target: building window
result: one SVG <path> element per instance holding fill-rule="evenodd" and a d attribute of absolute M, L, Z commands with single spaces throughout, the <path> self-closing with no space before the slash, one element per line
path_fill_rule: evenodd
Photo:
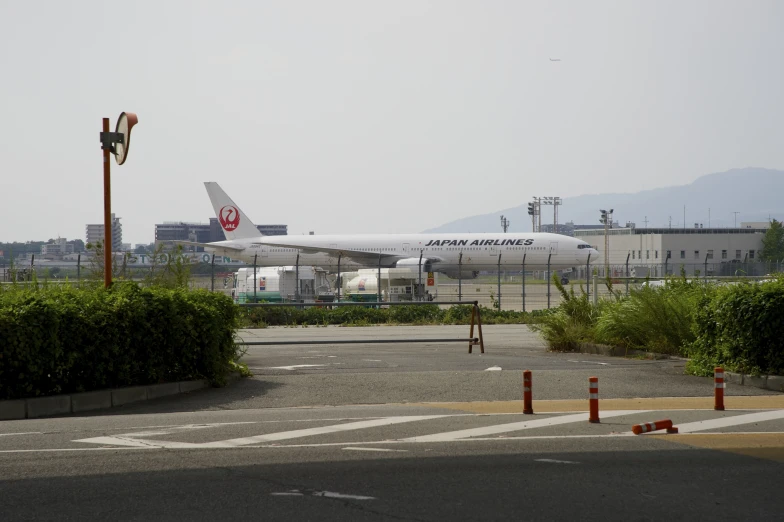
<path fill-rule="evenodd" d="M 709 259 L 713 259 L 714 252 L 711 248 L 709 251 L 708 249 L 707 258 Z"/>
<path fill-rule="evenodd" d="M 754 259 L 755 254 L 755 250 L 749 250 L 749 257 L 750 259 Z"/>
<path fill-rule="evenodd" d="M 646 259 L 650 259 L 650 251 L 648 250 L 646 250 Z"/>
<path fill-rule="evenodd" d="M 659 258 L 659 254 L 657 249 L 655 252 L 655 259 L 658 259 Z"/>
<path fill-rule="evenodd" d="M 736 250 L 736 259 L 741 259 L 741 250 Z"/>
<path fill-rule="evenodd" d="M 694 253 L 694 260 L 699 259 L 699 250 L 695 250 Z"/>
<path fill-rule="evenodd" d="M 727 259 L 728 255 L 727 254 L 727 250 L 722 250 L 722 259 Z"/>
<path fill-rule="evenodd" d="M 635 251 L 630 252 L 632 253 L 632 259 L 636 259 L 635 255 Z"/>
<path fill-rule="evenodd" d="M 671 250 L 667 250 L 666 253 L 666 259 L 670 259 L 671 257 Z"/>
<path fill-rule="evenodd" d="M 681 259 L 685 259 L 685 250 L 681 250 L 680 253 L 680 257 Z"/>
<path fill-rule="evenodd" d="M 640 250 L 638 250 L 638 259 L 642 260 L 642 251 Z"/>

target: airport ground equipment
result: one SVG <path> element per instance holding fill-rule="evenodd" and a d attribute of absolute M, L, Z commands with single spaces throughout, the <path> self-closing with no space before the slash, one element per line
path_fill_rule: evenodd
<path fill-rule="evenodd" d="M 272 303 L 289 302 L 330 302 L 335 298 L 328 280 L 326 271 L 316 267 L 304 266 L 280 266 L 278 267 L 256 267 L 254 276 L 254 268 L 240 268 L 235 274 L 232 295 L 234 302 L 239 304 L 263 301 Z"/>

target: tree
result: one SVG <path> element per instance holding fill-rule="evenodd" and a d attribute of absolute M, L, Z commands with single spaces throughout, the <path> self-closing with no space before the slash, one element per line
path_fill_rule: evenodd
<path fill-rule="evenodd" d="M 776 261 L 784 258 L 784 227 L 780 221 L 773 219 L 770 227 L 766 232 L 762 240 L 763 246 L 760 255 L 761 259 L 767 261 Z"/>

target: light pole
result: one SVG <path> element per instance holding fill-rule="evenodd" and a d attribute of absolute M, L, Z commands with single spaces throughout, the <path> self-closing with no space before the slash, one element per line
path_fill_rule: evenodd
<path fill-rule="evenodd" d="M 505 233 L 507 233 L 508 228 L 510 224 L 509 220 L 503 215 L 501 215 L 500 218 L 504 234 Z"/>
<path fill-rule="evenodd" d="M 612 224 L 612 216 L 614 209 L 607 210 L 601 209 L 600 212 L 600 223 L 604 224 L 604 235 L 605 243 L 604 254 L 605 274 L 605 278 L 609 273 L 609 238 L 608 231 Z"/>
<path fill-rule="evenodd" d="M 536 205 L 535 201 L 528 203 L 528 215 L 531 216 L 532 220 L 532 232 L 536 232 Z"/>

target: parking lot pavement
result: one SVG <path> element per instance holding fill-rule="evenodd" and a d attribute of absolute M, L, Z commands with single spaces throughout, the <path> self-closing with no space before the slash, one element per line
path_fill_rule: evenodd
<path fill-rule="evenodd" d="M 485 328 L 486 353 L 467 353 L 467 345 L 453 343 L 317 345 L 251 347 L 245 357 L 255 375 L 224 388 L 205 390 L 76 416 L 1 422 L 0 427 L 0 519 L 153 519 L 182 520 L 232 518 L 359 520 L 596 519 L 635 518 L 666 505 L 668 518 L 735 520 L 749 517 L 775 518 L 783 506 L 770 481 L 784 461 L 784 395 L 739 386 L 726 389 L 725 412 L 712 409 L 713 380 L 683 375 L 683 360 L 652 361 L 549 352 L 525 326 L 494 326 Z M 323 339 L 466 335 L 464 327 L 372 327 L 368 328 L 283 328 L 241 332 L 248 339 Z M 679 434 L 632 435 L 630 426 L 667 418 L 679 427 Z M 596 375 L 600 383 L 600 423 L 588 423 L 588 377 Z M 533 370 L 534 415 L 522 415 L 522 368 Z M 717 489 L 713 476 L 722 478 Z"/>

